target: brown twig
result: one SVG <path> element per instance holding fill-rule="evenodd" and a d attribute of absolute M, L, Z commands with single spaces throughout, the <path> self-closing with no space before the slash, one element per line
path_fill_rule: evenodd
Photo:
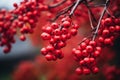
<path fill-rule="evenodd" d="M 52 5 L 48 5 L 49 8 L 54 8 L 59 6 L 65 3 L 66 1 L 67 0 L 63 0 L 60 2 Z"/>

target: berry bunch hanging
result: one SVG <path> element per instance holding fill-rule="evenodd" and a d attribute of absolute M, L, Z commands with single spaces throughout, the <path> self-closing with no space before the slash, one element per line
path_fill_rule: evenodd
<path fill-rule="evenodd" d="M 66 41 L 71 38 L 71 37 L 76 35 L 77 33 L 77 29 L 80 27 L 76 24 L 73 24 L 71 20 L 71 18 L 69 18 L 68 16 L 64 18 L 63 17 L 60 24 L 56 23 L 53 23 L 49 26 L 45 27 L 43 27 L 43 31 L 44 31 L 41 35 L 42 39 L 44 40 L 48 40 L 50 44 L 48 46 L 41 49 L 41 52 L 44 56 L 45 54 L 46 59 L 50 61 L 51 60 L 56 60 L 58 57 L 59 59 L 63 58 L 64 55 L 61 49 L 66 46 Z"/>

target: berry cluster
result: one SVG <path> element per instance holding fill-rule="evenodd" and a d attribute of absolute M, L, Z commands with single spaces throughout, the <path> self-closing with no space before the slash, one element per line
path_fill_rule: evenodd
<path fill-rule="evenodd" d="M 38 19 L 40 15 L 41 10 L 42 11 L 44 11 L 48 9 L 46 5 L 42 3 L 44 2 L 40 0 L 25 0 L 21 2 L 19 6 L 17 3 L 15 3 L 12 5 L 16 8 L 15 9 L 10 11 L 6 11 L 5 9 L 1 9 L 0 12 L 0 46 L 4 47 L 3 52 L 6 53 L 10 52 L 12 46 L 10 45 L 13 43 L 15 43 L 14 35 L 15 36 L 17 31 L 19 30 L 21 35 L 20 38 L 21 41 L 25 41 L 26 39 L 25 34 L 28 34 L 33 33 L 33 29 L 35 28 L 36 24 L 37 21 L 38 23 Z"/>
<path fill-rule="evenodd" d="M 101 21 L 101 26 L 99 30 L 98 31 L 98 41 L 99 45 L 104 46 L 102 47 L 107 46 L 112 46 L 114 44 L 114 40 L 120 36 L 120 19 L 118 18 L 106 18 Z"/>
<path fill-rule="evenodd" d="M 80 68 L 79 66 L 76 70 L 76 73 L 80 75 L 81 74 L 90 74 L 90 72 L 96 73 L 100 70 L 96 67 L 96 63 L 95 59 L 100 55 L 101 51 L 101 47 L 97 45 L 98 44 L 94 41 L 88 39 L 86 40 L 79 45 L 77 49 L 75 47 L 72 52 L 74 54 L 74 58 L 78 63 L 79 61 Z"/>
<path fill-rule="evenodd" d="M 8 13 L 5 9 L 2 9 L 0 12 L 0 46 L 3 47 L 4 46 L 3 52 L 6 53 L 8 53 L 11 49 L 11 44 L 15 42 L 14 35 L 16 34 L 16 30 L 12 24 L 11 20 L 13 19 L 13 15 L 12 17 L 10 10 Z"/>
<path fill-rule="evenodd" d="M 59 59 L 63 58 L 64 54 L 62 53 L 61 48 L 65 47 L 66 45 L 66 41 L 72 37 L 70 36 L 75 36 L 77 34 L 77 30 L 79 27 L 79 26 L 75 24 L 75 25 L 72 24 L 71 19 L 72 18 L 69 18 L 68 16 L 66 17 L 61 20 L 61 24 L 60 25 L 56 23 L 52 23 L 51 25 L 47 27 L 43 27 L 43 31 L 44 31 L 41 35 L 42 39 L 45 40 L 49 40 L 50 46 L 49 44 L 46 48 L 42 48 L 41 51 L 42 54 L 45 55 L 45 56 L 48 61 L 52 60 L 56 60 L 58 57 Z"/>
<path fill-rule="evenodd" d="M 96 62 L 95 60 L 101 53 L 102 48 L 105 47 L 113 46 L 114 42 L 114 40 L 120 36 L 120 22 L 119 24 L 120 20 L 119 18 L 104 18 L 106 19 L 102 19 L 100 27 L 98 31 L 97 36 L 98 36 L 94 42 L 94 40 L 84 39 L 82 43 L 79 45 L 77 49 L 74 48 L 72 53 L 73 53 L 75 57 L 74 58 L 75 60 L 79 62 L 80 67 L 77 68 L 76 71 L 77 74 L 90 74 L 91 70 L 93 73 L 97 73 L 99 70 L 96 66 Z M 93 36 L 95 35 L 97 34 L 93 34 Z"/>
<path fill-rule="evenodd" d="M 20 27 L 20 33 L 23 34 L 20 38 L 23 42 L 25 40 L 25 36 L 24 35 L 29 33 L 33 33 L 33 30 L 36 25 L 36 21 L 37 22 L 40 15 L 40 12 L 44 10 L 47 10 L 47 6 L 43 4 L 42 4 L 40 0 L 34 0 L 28 1 L 30 0 L 24 0 L 24 1 L 20 3 L 19 8 L 18 5 L 15 3 L 13 4 L 15 8 L 13 11 L 14 16 L 16 17 L 14 21 L 14 23 L 19 29 Z"/>

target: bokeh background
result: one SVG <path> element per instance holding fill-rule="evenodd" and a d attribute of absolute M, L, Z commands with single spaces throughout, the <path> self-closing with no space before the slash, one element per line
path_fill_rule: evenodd
<path fill-rule="evenodd" d="M 0 80 L 11 80 L 11 74 L 14 69 L 19 62 L 28 60 L 32 60 L 36 57 L 35 56 L 39 54 L 39 49 L 37 47 L 33 46 L 29 38 L 27 38 L 27 40 L 23 42 L 20 41 L 17 35 L 16 37 L 16 43 L 14 44 L 13 45 L 11 52 L 8 54 L 4 54 L 2 50 L 2 48 L 0 48 Z M 0 3 L 0 9 L 4 8 L 8 10 L 12 10 L 14 7 L 13 8 L 13 3 L 15 2 L 19 4 L 21 0 L 1 0 Z"/>

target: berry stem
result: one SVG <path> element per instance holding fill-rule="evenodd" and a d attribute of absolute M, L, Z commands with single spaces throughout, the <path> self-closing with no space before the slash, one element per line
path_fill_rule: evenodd
<path fill-rule="evenodd" d="M 93 40 L 94 41 L 97 35 L 97 33 L 101 23 L 101 21 L 107 9 L 108 5 L 110 1 L 111 0 L 107 0 L 104 8 L 99 19 L 96 29 L 94 33 L 92 41 Z"/>
<path fill-rule="evenodd" d="M 83 2 L 85 0 L 77 0 L 71 11 L 69 15 L 71 17 L 79 4 Z"/>
<path fill-rule="evenodd" d="M 48 7 L 50 8 L 54 8 L 59 6 L 65 3 L 66 1 L 67 0 L 62 0 L 62 1 L 56 4 L 50 6 L 49 4 Z"/>
<path fill-rule="evenodd" d="M 58 13 L 55 18 L 54 18 L 51 20 L 49 20 L 53 22 L 59 18 L 59 16 L 60 16 L 66 13 L 74 6 L 75 2 L 74 3 L 67 7 L 62 10 L 63 11 L 58 12 Z"/>
<path fill-rule="evenodd" d="M 94 15 L 91 10 L 87 1 L 85 0 L 85 4 L 88 9 L 88 13 L 90 21 L 91 28 L 94 29 L 94 27 L 92 21 L 92 20 L 96 22 L 97 24 L 97 21 Z"/>

